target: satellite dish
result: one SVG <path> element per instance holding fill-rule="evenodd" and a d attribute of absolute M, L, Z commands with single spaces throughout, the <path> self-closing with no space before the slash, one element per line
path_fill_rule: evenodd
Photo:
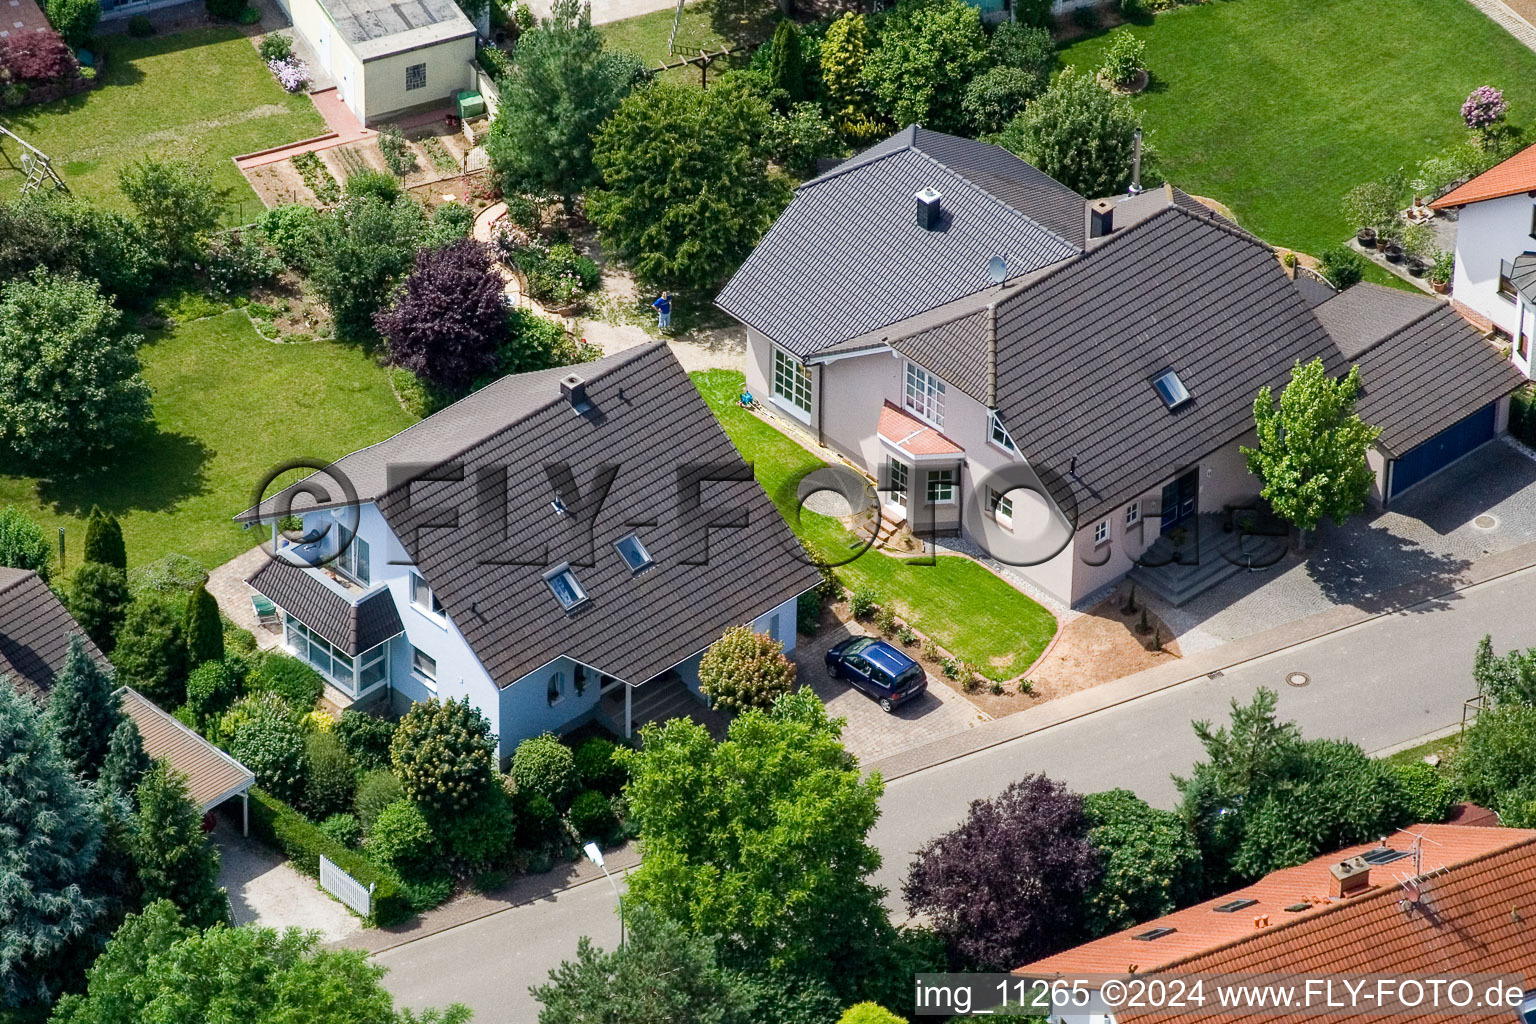
<path fill-rule="evenodd" d="M 994 256 L 989 260 L 988 267 L 988 275 L 990 280 L 996 284 L 1000 284 L 1007 278 L 1007 265 L 1004 259 L 1000 256 Z"/>

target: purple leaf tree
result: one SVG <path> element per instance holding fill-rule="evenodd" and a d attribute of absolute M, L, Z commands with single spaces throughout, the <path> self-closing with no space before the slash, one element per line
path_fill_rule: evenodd
<path fill-rule="evenodd" d="M 1040 773 L 1012 783 L 997 798 L 972 802 L 967 819 L 953 831 L 928 842 L 918 852 L 902 891 L 910 911 L 927 913 L 955 955 L 984 970 L 1008 971 L 1072 943 L 1083 928 L 1085 894 L 1099 874 L 1099 855 L 1086 836 L 1090 826 L 1082 797 Z"/>
<path fill-rule="evenodd" d="M 470 239 L 461 239 L 438 248 L 418 251 L 413 269 L 390 307 L 375 316 L 375 325 L 387 341 L 392 360 L 434 383 L 456 392 L 469 386 L 475 378 L 496 370 L 499 349 L 509 338 L 506 308 L 502 300 L 502 281 L 493 271 L 489 255 L 483 243 Z"/>
<path fill-rule="evenodd" d="M 1509 108 L 1501 90 L 1491 86 L 1481 86 L 1471 92 L 1461 108 L 1461 114 L 1468 128 L 1475 131 L 1484 129 L 1502 120 Z"/>

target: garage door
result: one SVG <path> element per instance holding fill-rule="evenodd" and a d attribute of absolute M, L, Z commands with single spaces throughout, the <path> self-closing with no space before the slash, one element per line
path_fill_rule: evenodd
<path fill-rule="evenodd" d="M 1391 480 L 1391 496 L 1395 496 L 1494 437 L 1497 414 L 1497 403 L 1493 403 L 1448 428 L 1406 453 L 1394 463 Z"/>

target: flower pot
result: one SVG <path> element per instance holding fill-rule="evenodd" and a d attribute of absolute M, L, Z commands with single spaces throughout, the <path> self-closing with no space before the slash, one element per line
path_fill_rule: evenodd
<path fill-rule="evenodd" d="M 1426 264 L 1417 260 L 1410 260 L 1408 264 L 1408 269 L 1410 274 L 1415 277 L 1422 277 L 1429 267 Z"/>
<path fill-rule="evenodd" d="M 1434 292 L 1438 294 L 1446 294 L 1449 290 L 1449 282 L 1432 280 L 1431 285 Z"/>
<path fill-rule="evenodd" d="M 1384 251 L 1389 243 L 1388 239 L 1385 238 L 1378 235 L 1376 242 L 1376 247 L 1378 251 Z"/>
<path fill-rule="evenodd" d="M 1357 233 L 1357 240 L 1362 247 L 1368 249 L 1372 248 L 1376 245 L 1377 239 L 1377 233 L 1374 228 L 1368 227 L 1361 227 Z"/>
<path fill-rule="evenodd" d="M 1383 254 L 1388 261 L 1395 264 L 1403 261 L 1404 253 L 1402 246 L 1395 242 L 1391 242 L 1386 245 L 1383 250 Z"/>

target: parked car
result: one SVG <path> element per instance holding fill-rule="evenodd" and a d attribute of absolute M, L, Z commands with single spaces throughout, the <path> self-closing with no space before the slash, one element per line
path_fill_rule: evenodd
<path fill-rule="evenodd" d="M 846 679 L 855 687 L 876 700 L 884 711 L 891 712 L 899 705 L 908 703 L 926 692 L 927 678 L 920 665 L 887 642 L 864 637 L 855 637 L 841 642 L 826 653 L 825 660 L 828 673 L 834 678 Z"/>

